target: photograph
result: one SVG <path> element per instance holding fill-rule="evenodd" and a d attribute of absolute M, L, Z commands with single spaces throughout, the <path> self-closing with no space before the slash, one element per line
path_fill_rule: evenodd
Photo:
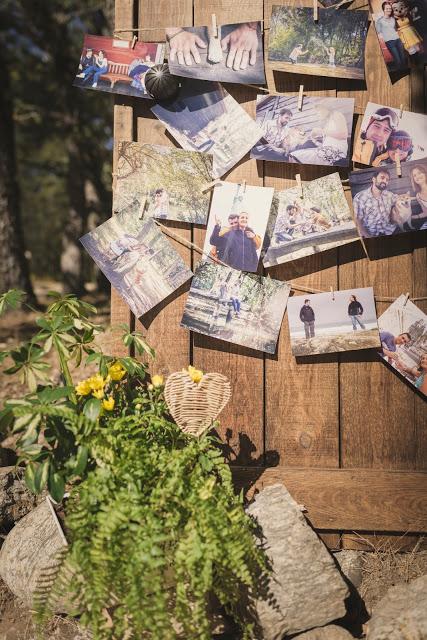
<path fill-rule="evenodd" d="M 73 85 L 78 87 L 113 93 L 145 98 L 151 98 L 145 89 L 144 80 L 146 72 L 155 65 L 164 63 L 165 45 L 161 43 L 146 43 L 137 41 L 133 49 L 130 41 L 102 36 L 85 35 L 82 52 Z"/>
<path fill-rule="evenodd" d="M 209 211 L 211 192 L 203 193 L 203 188 L 212 181 L 212 155 L 169 147 L 135 142 L 119 141 L 117 149 L 117 163 L 113 202 L 113 211 L 117 213 L 132 212 L 138 218 L 145 216 L 197 224 L 206 224 Z"/>
<path fill-rule="evenodd" d="M 132 214 L 117 214 L 92 231 L 83 236 L 80 241 L 97 265 L 128 305 L 135 316 L 140 317 L 166 298 L 192 277 L 192 273 L 166 237 L 152 219 L 140 220 Z"/>
<path fill-rule="evenodd" d="M 303 184 L 302 197 L 299 188 L 295 187 L 276 193 L 277 201 L 276 207 L 272 207 L 267 233 L 270 244 L 264 243 L 263 265 L 269 267 L 331 249 L 344 244 L 359 240 L 358 232 L 348 203 L 346 199 L 340 177 L 338 173 L 334 173 Z"/>
<path fill-rule="evenodd" d="M 354 107 L 354 98 L 313 97 L 307 96 L 303 97 L 302 109 L 298 110 L 298 96 L 257 96 L 256 111 L 256 121 L 264 135 L 251 151 L 251 157 L 256 159 L 294 163 L 333 166 L 348 166 Z"/>
<path fill-rule="evenodd" d="M 162 121 L 168 131 L 184 149 L 211 153 L 213 157 L 213 178 L 220 178 L 244 157 L 261 137 L 262 132 L 255 122 L 232 96 L 219 83 L 195 80 L 187 80 L 183 85 L 177 99 L 168 103 L 155 105 L 151 110 L 158 119 Z"/>
<path fill-rule="evenodd" d="M 361 236 L 366 238 L 391 235 L 412 231 L 427 230 L 427 159 L 420 161 L 410 161 L 401 165 L 401 176 L 397 175 L 395 166 L 372 168 L 351 172 L 349 177 L 356 223 Z"/>
<path fill-rule="evenodd" d="M 214 187 L 204 247 L 205 255 L 209 255 L 213 260 L 221 262 L 235 269 L 253 272 L 257 271 L 260 254 L 263 242 L 274 192 L 274 188 L 252 186 L 245 184 L 236 184 L 223 182 Z"/>
<path fill-rule="evenodd" d="M 412 66 L 423 65 L 427 60 L 427 0 L 398 0 L 394 1 L 370 0 L 370 7 L 381 51 L 388 71 L 392 78 L 398 73 L 405 72 Z"/>
<path fill-rule="evenodd" d="M 364 80 L 364 66 L 365 44 L 368 26 L 368 11 L 318 9 L 318 20 L 314 22 L 313 8 L 282 6 L 273 5 L 272 9 L 268 50 L 268 58 L 272 68 L 293 73 L 337 77 Z"/>
<path fill-rule="evenodd" d="M 398 297 L 378 319 L 381 344 L 380 356 L 393 368 L 393 370 L 402 376 L 421 393 L 427 396 L 427 315 L 403 294 Z"/>
<path fill-rule="evenodd" d="M 214 34 L 213 26 L 183 27 L 172 27 L 166 29 L 166 40 L 168 44 L 169 56 L 168 62 L 170 71 L 173 75 L 224 82 L 265 84 L 265 78 L 263 52 L 262 27 L 261 22 L 246 22 L 242 23 L 218 25 Z"/>
<path fill-rule="evenodd" d="M 197 265 L 180 325 L 189 330 L 253 349 L 273 354 L 276 350 L 278 337 L 290 290 L 290 286 L 285 282 L 266 277 L 243 273 L 223 265 L 206 261 Z"/>
<path fill-rule="evenodd" d="M 369 287 L 315 294 L 306 294 L 290 297 L 288 303 L 288 316 L 292 353 L 296 356 L 304 356 L 372 348 L 378 348 L 380 343 L 373 288 Z"/>
<path fill-rule="evenodd" d="M 365 111 L 358 137 L 354 141 L 352 160 L 362 164 L 374 166 L 384 166 L 396 164 L 397 154 L 402 162 L 427 158 L 427 115 L 412 112 L 368 102 Z"/>

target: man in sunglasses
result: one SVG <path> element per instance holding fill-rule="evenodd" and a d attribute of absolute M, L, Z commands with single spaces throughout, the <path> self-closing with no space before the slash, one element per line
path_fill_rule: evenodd
<path fill-rule="evenodd" d="M 396 130 L 398 126 L 399 120 L 395 111 L 387 107 L 381 107 L 371 115 L 368 125 L 365 130 L 361 132 L 354 147 L 353 160 L 368 165 L 372 165 L 377 157 L 387 151 L 387 144 L 392 132 Z"/>

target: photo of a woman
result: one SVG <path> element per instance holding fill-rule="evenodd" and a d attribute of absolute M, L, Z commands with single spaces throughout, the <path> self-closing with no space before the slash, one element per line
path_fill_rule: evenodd
<path fill-rule="evenodd" d="M 376 21 L 375 26 L 378 34 L 382 39 L 386 47 L 393 59 L 395 68 L 398 69 L 406 68 L 407 64 L 404 47 L 400 38 L 397 32 L 396 20 L 393 14 L 393 9 L 391 3 L 387 2 L 382 2 L 382 8 L 383 16 L 380 16 Z"/>
<path fill-rule="evenodd" d="M 411 183 L 415 198 L 421 209 L 421 212 L 417 214 L 413 214 L 411 218 L 411 224 L 417 229 L 422 230 L 427 229 L 427 165 L 416 164 L 412 169 L 410 175 Z"/>
<path fill-rule="evenodd" d="M 353 331 L 357 331 L 357 323 L 363 331 L 365 330 L 365 326 L 360 319 L 364 312 L 363 307 L 354 294 L 350 296 L 350 302 L 348 308 L 348 315 L 350 316 L 352 323 Z"/>

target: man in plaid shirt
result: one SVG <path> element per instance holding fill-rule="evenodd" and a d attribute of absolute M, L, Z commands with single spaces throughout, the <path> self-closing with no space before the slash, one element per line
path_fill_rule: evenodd
<path fill-rule="evenodd" d="M 367 189 L 357 193 L 353 200 L 353 205 L 360 232 L 363 237 L 373 237 L 385 235 L 390 235 L 394 233 L 396 226 L 390 219 L 391 210 L 397 199 L 397 195 L 387 190 L 390 179 L 390 173 L 385 169 L 380 169 L 372 176 L 372 185 Z"/>

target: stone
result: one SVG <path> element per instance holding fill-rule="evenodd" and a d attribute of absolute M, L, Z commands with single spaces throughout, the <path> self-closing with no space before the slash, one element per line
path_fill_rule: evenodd
<path fill-rule="evenodd" d="M 363 551 L 347 550 L 341 550 L 333 554 L 338 563 L 343 574 L 356 589 L 359 589 L 361 585 L 363 577 L 363 569 L 364 553 Z"/>
<path fill-rule="evenodd" d="M 262 530 L 260 542 L 265 548 L 273 569 L 273 574 L 269 581 L 270 594 L 275 598 L 273 603 L 260 598 L 253 603 L 257 614 L 258 636 L 264 640 L 280 640 L 284 634 L 290 635 L 324 625 L 345 615 L 346 611 L 344 600 L 348 595 L 349 591 L 330 553 L 302 515 L 301 509 L 283 485 L 277 484 L 262 490 L 246 511 L 257 520 Z"/>
<path fill-rule="evenodd" d="M 40 501 L 40 496 L 36 496 L 27 489 L 24 479 L 24 470 L 13 466 L 0 468 L 0 530 L 7 533 L 14 525 L 18 521 L 37 506 Z"/>
<path fill-rule="evenodd" d="M 391 587 L 386 594 L 373 609 L 372 616 L 367 626 L 367 640 L 400 640 L 407 639 L 421 640 L 427 638 L 427 575 L 423 575 L 407 583 Z"/>
<path fill-rule="evenodd" d="M 353 636 L 347 631 L 341 627 L 334 625 L 329 625 L 324 627 L 313 629 L 309 631 L 294 637 L 294 640 L 353 640 Z"/>

